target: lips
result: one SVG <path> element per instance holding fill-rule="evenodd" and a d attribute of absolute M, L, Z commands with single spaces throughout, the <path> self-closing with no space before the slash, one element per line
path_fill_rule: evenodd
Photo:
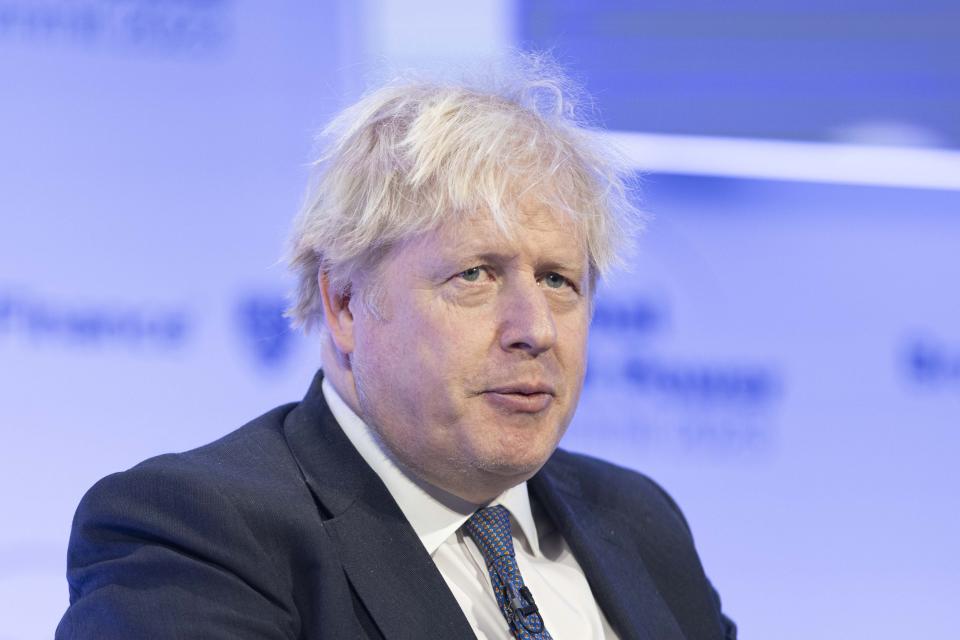
<path fill-rule="evenodd" d="M 500 410 L 512 413 L 538 413 L 548 408 L 552 403 L 555 397 L 555 391 L 553 387 L 544 383 L 510 383 L 489 389 L 483 393 L 484 398 L 490 403 Z"/>
<path fill-rule="evenodd" d="M 501 386 L 493 387 L 487 391 L 491 393 L 510 394 L 528 395 L 545 394 L 553 396 L 555 392 L 553 387 L 545 383 L 510 383 Z"/>

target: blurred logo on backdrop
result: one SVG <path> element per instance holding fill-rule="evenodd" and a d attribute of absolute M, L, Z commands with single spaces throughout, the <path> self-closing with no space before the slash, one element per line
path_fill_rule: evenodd
<path fill-rule="evenodd" d="M 669 306 L 664 295 L 640 294 L 630 299 L 613 301 L 598 299 L 591 334 L 591 351 L 583 398 L 590 414 L 603 424 L 589 430 L 591 440 L 602 439 L 632 447 L 642 445 L 645 450 L 675 450 L 681 453 L 698 452 L 715 457 L 765 452 L 774 442 L 776 417 L 783 388 L 782 376 L 777 366 L 768 361 L 755 361 L 735 355 L 722 358 L 671 354 L 669 335 L 671 327 Z"/>
<path fill-rule="evenodd" d="M 192 321 L 186 310 L 174 308 L 160 308 L 144 305 L 98 303 L 92 302 L 72 302 L 26 293 L 0 291 L 0 338 L 8 337 L 35 345 L 96 347 L 101 348 L 143 348 L 157 350 L 179 349 L 187 343 L 192 329 Z"/>
<path fill-rule="evenodd" d="M 120 54 L 135 53 L 181 55 L 204 55 L 221 49 L 227 41 L 231 28 L 234 0 L 0 0 L 0 42 L 19 42 L 42 47 L 65 46 L 106 50 Z"/>
<path fill-rule="evenodd" d="M 929 337 L 908 339 L 901 359 L 904 372 L 908 380 L 920 387 L 932 389 L 941 389 L 950 388 L 960 391 L 960 344 L 949 345 L 945 341 Z"/>
<path fill-rule="evenodd" d="M 288 321 L 283 315 L 287 302 L 283 295 L 268 294 L 249 294 L 242 296 L 236 306 L 235 313 L 236 323 L 247 352 L 259 368 L 271 371 L 276 371 L 282 368 L 289 360 L 294 348 L 294 335 Z"/>

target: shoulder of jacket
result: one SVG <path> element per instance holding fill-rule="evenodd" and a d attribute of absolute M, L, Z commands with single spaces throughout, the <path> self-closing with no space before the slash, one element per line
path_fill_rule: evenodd
<path fill-rule="evenodd" d="M 584 454 L 558 449 L 549 461 L 550 472 L 575 477 L 584 498 L 594 503 L 614 510 L 653 515 L 668 514 L 670 520 L 679 523 L 689 535 L 689 526 L 678 505 L 666 490 L 654 480 L 641 472 Z"/>

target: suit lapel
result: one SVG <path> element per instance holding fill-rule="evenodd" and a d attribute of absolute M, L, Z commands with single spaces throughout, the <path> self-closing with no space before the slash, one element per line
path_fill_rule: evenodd
<path fill-rule="evenodd" d="M 629 537 L 636 535 L 616 513 L 602 511 L 582 497 L 578 482 L 574 476 L 563 473 L 549 462 L 529 483 L 532 493 L 554 521 L 584 572 L 592 591 L 608 620 L 622 640 L 684 640 L 685 636 L 650 575 L 639 553 L 639 545 Z"/>
<path fill-rule="evenodd" d="M 474 635 L 459 606 L 429 555 L 384 485 L 346 438 L 324 402 L 318 374 L 303 402 L 288 415 L 284 428 L 287 441 L 320 508 L 328 536 L 338 547 L 340 560 L 350 581 L 380 630 L 387 639 L 433 637 L 470 638 Z"/>

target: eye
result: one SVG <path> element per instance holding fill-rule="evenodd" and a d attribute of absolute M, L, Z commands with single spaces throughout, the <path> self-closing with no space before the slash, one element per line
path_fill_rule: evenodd
<path fill-rule="evenodd" d="M 458 275 L 461 279 L 470 282 L 474 282 L 479 280 L 482 273 L 482 267 L 476 266 L 459 273 Z"/>
<path fill-rule="evenodd" d="M 568 279 L 554 272 L 552 272 L 545 275 L 541 280 L 548 288 L 558 289 L 570 284 Z"/>

